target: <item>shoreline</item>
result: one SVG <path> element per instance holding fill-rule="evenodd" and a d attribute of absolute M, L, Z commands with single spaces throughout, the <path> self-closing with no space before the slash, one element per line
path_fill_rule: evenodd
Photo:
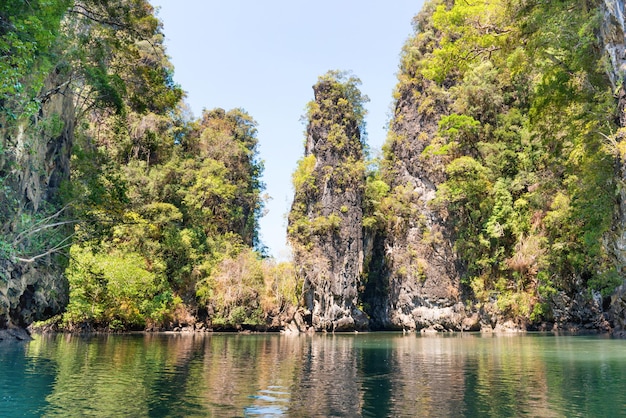
<path fill-rule="evenodd" d="M 509 329 L 488 331 L 444 331 L 434 332 L 426 330 L 415 331 L 389 330 L 357 331 L 317 332 L 295 333 L 282 331 L 244 330 L 237 331 L 219 330 L 143 330 L 121 331 L 105 331 L 99 330 L 77 332 L 73 331 L 30 329 L 19 328 L 10 330 L 0 330 L 0 342 L 7 339 L 2 337 L 7 335 L 18 341 L 31 340 L 33 334 L 42 335 L 98 336 L 121 335 L 172 335 L 176 336 L 185 335 L 260 335 L 264 334 L 289 336 L 340 335 L 344 336 L 366 334 L 396 334 L 434 337 L 472 335 L 491 336 L 497 337 L 504 336 L 512 336 L 530 334 L 536 334 L 550 336 L 604 336 L 610 338 L 626 338 L 618 332 L 589 329 L 572 330 L 564 329 L 542 330 L 513 330 Z"/>

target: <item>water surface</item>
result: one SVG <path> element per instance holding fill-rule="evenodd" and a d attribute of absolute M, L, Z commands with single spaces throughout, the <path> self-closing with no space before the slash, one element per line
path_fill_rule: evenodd
<path fill-rule="evenodd" d="M 626 416 L 626 341 L 603 337 L 557 336 L 540 334 L 508 335 L 455 334 L 428 336 L 392 333 L 363 333 L 307 336 L 212 334 L 153 334 L 82 336 L 59 335 L 37 336 L 28 343 L 0 345 L 0 416 L 97 417 L 282 416 L 311 417 L 339 416 L 394 417 L 465 416 L 488 417 L 532 416 L 551 417 L 607 417 Z"/>

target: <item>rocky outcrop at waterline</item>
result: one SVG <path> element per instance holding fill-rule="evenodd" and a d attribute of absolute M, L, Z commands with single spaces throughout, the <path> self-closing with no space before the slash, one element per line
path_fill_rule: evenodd
<path fill-rule="evenodd" d="M 0 286 L 0 329 L 9 326 L 16 326 L 25 327 L 36 321 L 44 320 L 63 311 L 68 301 L 68 288 L 66 280 L 61 271 L 53 266 L 41 263 L 35 264 L 14 263 L 5 259 L 0 266 L 0 275 L 2 282 Z"/>
<path fill-rule="evenodd" d="M 626 338 L 626 284 L 623 284 L 611 295 L 610 306 L 608 314 L 608 319 L 612 325 L 612 329 L 615 336 Z"/>
<path fill-rule="evenodd" d="M 309 104 L 307 135 L 304 158 L 300 162 L 294 177 L 295 198 L 289 216 L 289 238 L 294 250 L 294 261 L 299 275 L 303 280 L 303 295 L 306 306 L 311 311 L 311 324 L 315 330 L 340 331 L 368 328 L 368 319 L 358 306 L 360 282 L 363 263 L 362 207 L 364 176 L 363 145 L 361 139 L 363 111 L 362 98 L 356 86 L 358 81 L 352 78 L 346 79 L 340 73 L 330 73 L 320 79 L 314 87 L 315 100 Z"/>
<path fill-rule="evenodd" d="M 0 329 L 0 345 L 4 343 L 10 343 L 18 341 L 28 341 L 32 338 L 26 329 L 22 328 L 9 328 L 5 329 Z"/>

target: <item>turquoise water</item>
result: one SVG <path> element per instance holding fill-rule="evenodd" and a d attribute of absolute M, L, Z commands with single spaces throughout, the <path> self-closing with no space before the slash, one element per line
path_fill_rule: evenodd
<path fill-rule="evenodd" d="M 214 334 L 157 334 L 111 335 L 86 337 L 65 335 L 37 336 L 28 343 L 0 345 L 0 417 L 48 416 L 53 417 L 97 417 L 280 416 L 311 417 L 340 416 L 394 417 L 445 416 L 507 417 L 516 416 L 563 417 L 607 417 L 626 416 L 626 340 L 584 336 L 454 334 L 427 336 L 391 333 L 362 333 L 339 335 L 288 336 L 272 334 L 244 335 Z"/>

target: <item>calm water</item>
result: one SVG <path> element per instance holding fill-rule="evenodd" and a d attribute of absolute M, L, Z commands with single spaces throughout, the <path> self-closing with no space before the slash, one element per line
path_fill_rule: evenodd
<path fill-rule="evenodd" d="M 26 344 L 0 345 L 0 417 L 27 416 L 101 416 L 105 417 L 180 416 L 294 416 L 299 417 L 320 416 L 476 416 L 607 417 L 626 416 L 626 341 L 599 337 L 530 335 L 486 336 L 475 334 L 423 336 L 413 334 L 364 333 L 345 335 L 284 336 L 278 335 L 182 335 L 150 334 L 83 337 L 61 335 L 39 336 Z"/>

